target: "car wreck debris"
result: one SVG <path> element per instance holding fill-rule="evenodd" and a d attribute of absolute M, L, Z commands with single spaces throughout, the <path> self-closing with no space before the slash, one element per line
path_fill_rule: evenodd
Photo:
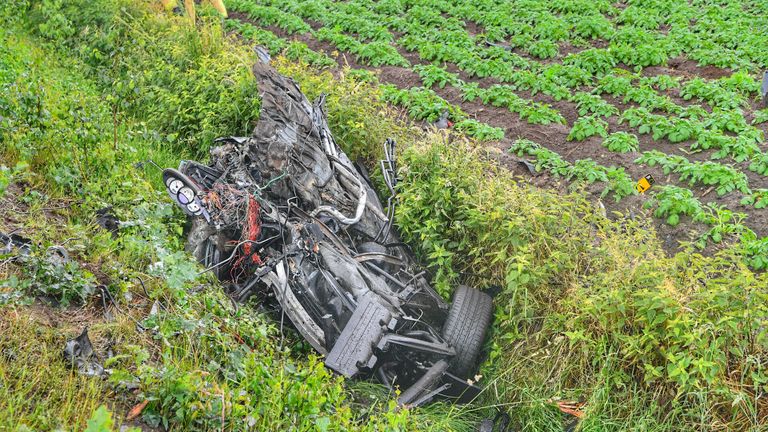
<path fill-rule="evenodd" d="M 66 342 L 63 352 L 64 359 L 70 364 L 72 368 L 77 369 L 81 374 L 89 376 L 103 376 L 109 373 L 98 362 L 90 340 L 88 336 L 88 329 L 86 326 L 79 336 Z"/>
<path fill-rule="evenodd" d="M 217 139 L 208 165 L 182 160 L 178 169 L 164 169 L 163 179 L 170 196 L 191 219 L 186 242 L 188 250 L 229 287 L 230 295 L 239 302 L 254 297 L 284 313 L 306 341 L 325 358 L 325 365 L 343 376 L 375 379 L 392 389 L 401 388 L 400 405 L 417 406 L 441 397 L 463 402 L 473 399 L 481 390 L 467 381 L 474 373 L 492 311 L 491 297 L 465 285 L 458 288 L 451 306 L 433 290 L 409 248 L 401 242 L 392 225 L 396 179 L 395 142 L 387 139 L 381 169 L 391 195 L 384 210 L 364 170 L 358 169 L 336 143 L 327 124 L 323 96 L 311 104 L 293 80 L 279 74 L 268 63 L 267 55 L 259 55 L 260 61 L 253 67 L 262 99 L 260 118 L 250 138 L 230 137 Z"/>
<path fill-rule="evenodd" d="M 32 241 L 29 239 L 13 233 L 5 234 L 0 232 L 0 256 L 11 256 L 11 260 L 21 257 L 27 256 L 31 254 Z"/>

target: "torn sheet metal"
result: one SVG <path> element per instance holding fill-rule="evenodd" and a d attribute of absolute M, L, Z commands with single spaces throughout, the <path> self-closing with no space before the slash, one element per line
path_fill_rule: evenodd
<path fill-rule="evenodd" d="M 467 382 L 466 370 L 474 370 L 492 310 L 490 296 L 467 287 L 461 292 L 472 294 L 451 306 L 435 292 L 409 248 L 402 243 L 392 225 L 396 200 L 397 171 L 394 140 L 386 140 L 381 168 L 385 184 L 391 195 L 385 208 L 374 191 L 366 172 L 353 163 L 336 143 L 327 124 L 323 95 L 311 104 L 294 81 L 280 74 L 268 64 L 268 56 L 260 56 L 261 60 L 253 68 L 262 100 L 260 117 L 251 136 L 220 138 L 210 152 L 210 162 L 182 161 L 177 169 L 165 169 L 162 177 L 171 198 L 190 218 L 186 249 L 228 286 L 230 295 L 239 302 L 254 298 L 287 319 L 312 347 L 326 357 L 326 366 L 347 377 L 369 378 L 405 390 L 399 402 L 413 407 L 440 397 L 464 402 L 476 396 L 480 390 Z"/>
<path fill-rule="evenodd" d="M 86 326 L 79 336 L 66 342 L 63 352 L 64 359 L 72 368 L 77 370 L 81 374 L 89 376 L 106 376 L 108 373 L 98 361 L 92 345 L 88 335 L 88 329 Z"/>

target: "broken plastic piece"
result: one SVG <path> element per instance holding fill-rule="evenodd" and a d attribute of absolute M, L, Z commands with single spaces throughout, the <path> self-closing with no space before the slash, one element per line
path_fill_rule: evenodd
<path fill-rule="evenodd" d="M 91 342 L 88 336 L 88 329 L 86 326 L 79 336 L 66 342 L 63 352 L 64 359 L 69 363 L 72 368 L 76 368 L 81 374 L 89 376 L 103 376 L 109 373 L 97 362 Z"/>
<path fill-rule="evenodd" d="M 29 239 L 13 233 L 7 235 L 0 232 L 0 255 L 12 255 L 14 250 L 17 250 L 16 257 L 29 255 L 31 252 L 32 241 Z"/>
<path fill-rule="evenodd" d="M 120 222 L 114 214 L 113 214 L 111 205 L 103 208 L 96 211 L 96 224 L 100 227 L 112 233 L 114 238 L 116 236 L 120 226 Z"/>

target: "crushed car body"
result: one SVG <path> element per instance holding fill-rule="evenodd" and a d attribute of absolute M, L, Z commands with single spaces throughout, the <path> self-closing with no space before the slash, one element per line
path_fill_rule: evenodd
<path fill-rule="evenodd" d="M 260 60 L 253 68 L 262 100 L 261 115 L 251 137 L 218 138 L 207 165 L 192 161 L 182 161 L 178 169 L 164 169 L 163 179 L 170 195 L 190 218 L 187 245 L 189 251 L 226 284 L 233 299 L 242 302 L 254 296 L 263 302 L 275 305 L 314 349 L 325 356 L 325 366 L 346 377 L 371 378 L 401 392 L 398 403 L 414 407 L 441 397 L 464 403 L 476 397 L 480 390 L 467 379 L 475 376 L 477 359 L 492 315 L 491 297 L 471 287 L 459 286 L 450 305 L 435 292 L 407 245 L 402 243 L 392 225 L 396 179 L 395 142 L 387 139 L 381 173 L 392 195 L 384 208 L 364 170 L 354 165 L 336 143 L 327 125 L 322 96 L 311 104 L 293 80 L 281 75 L 269 65 L 268 55 L 257 49 Z"/>

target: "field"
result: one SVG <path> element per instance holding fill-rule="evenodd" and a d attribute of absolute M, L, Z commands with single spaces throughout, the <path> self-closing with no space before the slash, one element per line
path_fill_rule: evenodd
<path fill-rule="evenodd" d="M 416 121 L 435 122 L 444 111 L 456 129 L 519 157 L 535 160 L 536 170 L 569 184 L 588 183 L 595 196 L 604 197 L 607 209 L 637 212 L 645 206 L 661 219 L 657 224 L 669 252 L 677 249 L 678 241 L 693 239 L 703 248 L 741 239 L 755 257 L 768 254 L 766 207 L 768 203 L 768 156 L 765 142 L 768 114 L 759 91 L 768 56 L 768 39 L 760 2 L 704 2 L 650 1 L 624 2 L 558 1 L 530 2 L 421 0 L 415 1 L 281 1 L 231 0 L 231 15 L 226 27 L 242 35 L 247 41 L 298 56 L 312 50 L 306 61 L 321 66 L 348 65 L 355 69 L 375 72 L 383 86 L 383 99 L 401 107 Z M 648 197 L 636 197 L 634 183 L 649 173 L 658 181 Z M 516 157 L 504 157 L 503 162 L 524 175 L 528 174 Z M 755 258 L 755 267 L 766 268 L 765 259 Z"/>
<path fill-rule="evenodd" d="M 514 431 L 760 432 L 768 429 L 768 242 L 765 135 L 768 117 L 758 92 L 768 57 L 766 4 L 758 2 L 466 2 L 399 0 L 337 2 L 228 0 L 229 19 L 201 6 L 195 22 L 150 0 L 12 0 L 0 3 L 0 233 L 30 238 L 29 254 L 0 246 L 0 430 L 139 430 L 474 431 L 481 420 L 506 414 Z M 399 409 L 383 386 L 336 377 L 298 335 L 255 302 L 234 306 L 218 282 L 183 250 L 184 215 L 169 201 L 156 166 L 176 166 L 181 159 L 205 159 L 215 136 L 250 134 L 259 114 L 258 88 L 250 71 L 255 43 L 269 47 L 278 71 L 295 79 L 310 99 L 325 93 L 330 128 L 345 151 L 375 174 L 385 138 L 398 140 L 397 228 L 427 268 L 433 285 L 448 299 L 457 283 L 469 284 L 494 294 L 494 318 L 476 381 L 484 390 L 475 402 L 461 407 L 440 403 L 417 409 Z M 112 372 L 106 378 L 81 375 L 62 359 L 62 347 L 86 326 L 100 361 Z M 636 194 L 635 181 L 650 172 L 657 180 L 648 193 Z M 49 252 L 64 249 L 71 258 L 62 266 Z M 448 131 L 433 128 L 447 112 Z M 117 227 L 102 222 L 105 213 L 115 216 Z"/>

